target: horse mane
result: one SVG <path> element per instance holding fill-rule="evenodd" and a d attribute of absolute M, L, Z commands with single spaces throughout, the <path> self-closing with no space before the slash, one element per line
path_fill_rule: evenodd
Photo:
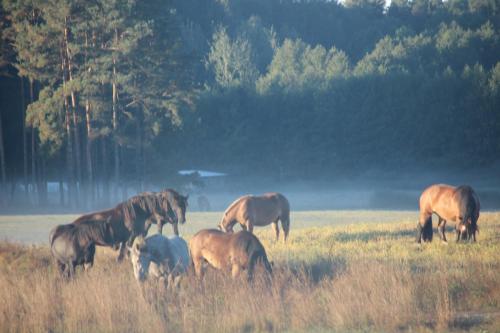
<path fill-rule="evenodd" d="M 122 211 L 125 221 L 134 221 L 137 217 L 137 210 L 139 209 L 143 211 L 147 214 L 151 214 L 157 211 L 160 207 L 160 199 L 155 193 L 149 192 L 145 192 L 132 197 L 129 199 L 117 205 L 115 208 Z"/>
<path fill-rule="evenodd" d="M 91 220 L 87 221 L 84 221 L 76 225 L 74 229 L 74 234 L 77 239 L 80 243 L 85 242 L 92 241 L 95 243 L 102 245 L 102 244 L 111 245 L 113 242 L 113 240 L 107 240 L 106 233 L 108 230 L 106 229 L 110 227 L 106 221 L 100 221 Z"/>
<path fill-rule="evenodd" d="M 233 209 L 239 202 L 245 198 L 249 197 L 251 195 L 245 195 L 243 196 L 238 198 L 230 204 L 230 205 L 224 212 L 223 216 L 225 217 L 227 213 Z"/>
<path fill-rule="evenodd" d="M 459 197 L 459 205 L 461 213 L 465 214 L 464 218 L 472 218 L 471 214 L 478 210 L 477 203 L 474 194 L 474 190 L 470 186 L 466 185 L 461 186 L 457 187 L 456 192 L 460 194 Z"/>
<path fill-rule="evenodd" d="M 167 188 L 158 193 L 160 193 L 166 197 L 167 199 L 168 200 L 173 199 L 179 202 L 179 201 L 183 201 L 186 200 L 186 197 L 185 197 L 173 189 L 169 188 Z"/>

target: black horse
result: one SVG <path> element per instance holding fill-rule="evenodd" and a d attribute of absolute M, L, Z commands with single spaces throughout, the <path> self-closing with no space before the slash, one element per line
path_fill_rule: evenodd
<path fill-rule="evenodd" d="M 78 265 L 83 265 L 85 270 L 89 269 L 93 265 L 96 245 L 106 246 L 115 243 L 112 226 L 108 221 L 104 222 L 100 221 L 87 221 L 77 224 L 69 224 L 57 226 L 51 230 L 49 238 L 52 256 L 53 256 L 60 274 L 66 277 L 74 277 L 75 269 Z"/>

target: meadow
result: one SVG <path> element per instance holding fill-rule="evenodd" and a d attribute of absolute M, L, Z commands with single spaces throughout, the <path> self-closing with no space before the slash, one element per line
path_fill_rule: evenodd
<path fill-rule="evenodd" d="M 47 241 L 48 233 L 52 225 L 69 222 L 74 216 L 0 216 L 0 272 L 0 332 L 148 332 L 155 331 L 178 332 L 388 332 L 500 332 L 500 212 L 482 212 L 479 222 L 480 230 L 476 244 L 455 243 L 452 228 L 448 228 L 449 245 L 440 243 L 436 234 L 433 243 L 419 245 L 415 243 L 416 212 L 392 211 L 306 211 L 292 213 L 291 232 L 288 243 L 275 242 L 271 227 L 257 228 L 256 233 L 263 243 L 273 264 L 273 279 L 259 274 L 251 285 L 243 278 L 233 280 L 220 272 L 210 271 L 201 282 L 191 275 L 184 278 L 177 289 L 168 290 L 153 282 L 140 286 L 134 279 L 130 262 L 116 263 L 117 253 L 108 248 L 98 248 L 94 269 L 87 273 L 79 272 L 74 280 L 67 282 L 58 277 L 52 264 Z M 220 212 L 208 213 L 188 213 L 186 224 L 179 228 L 187 240 L 198 229 L 215 226 L 220 217 Z M 171 226 L 165 226 L 164 233 L 171 234 Z"/>

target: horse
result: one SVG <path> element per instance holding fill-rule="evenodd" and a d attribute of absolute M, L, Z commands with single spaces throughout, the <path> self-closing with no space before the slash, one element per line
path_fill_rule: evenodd
<path fill-rule="evenodd" d="M 271 223 L 276 235 L 276 242 L 279 238 L 279 230 L 278 221 L 280 221 L 284 232 L 284 242 L 286 242 L 289 233 L 290 223 L 290 208 L 288 200 L 281 193 L 267 193 L 260 196 L 246 195 L 241 197 L 236 200 L 227 208 L 219 225 L 220 229 L 225 232 L 232 232 L 234 224 L 239 223 L 243 229 L 253 233 L 253 226 L 264 226 Z"/>
<path fill-rule="evenodd" d="M 76 219 L 73 223 L 78 224 L 88 221 L 98 221 L 110 223 L 113 227 L 115 244 L 110 244 L 110 246 L 120 244 L 120 250 L 117 260 L 121 261 L 125 255 L 126 247 L 131 245 L 135 237 L 139 235 L 146 235 L 153 221 L 157 222 L 159 231 L 161 234 L 164 221 L 171 222 L 174 226 L 174 232 L 178 235 L 177 222 L 185 223 L 185 214 L 187 203 L 187 198 L 170 189 L 168 189 L 158 193 L 148 192 L 139 194 L 117 205 L 113 208 L 83 215 Z"/>
<path fill-rule="evenodd" d="M 185 240 L 178 236 L 174 236 L 166 237 L 160 234 L 156 234 L 146 238 L 139 236 L 135 239 L 133 245 L 129 249 L 135 278 L 139 282 L 143 282 L 150 276 L 159 280 L 166 279 L 168 285 L 177 285 L 180 280 L 180 275 L 187 272 L 190 262 L 189 252 L 187 244 Z"/>
<path fill-rule="evenodd" d="M 155 220 L 157 224 L 158 228 L 158 233 L 162 234 L 163 224 L 164 226 L 165 222 L 172 224 L 174 234 L 178 236 L 179 234 L 178 228 L 178 224 L 184 224 L 186 220 L 185 216 L 188 204 L 188 196 L 184 196 L 180 194 L 176 191 L 172 189 L 167 189 L 155 194 L 160 197 L 160 200 L 163 204 L 163 209 L 165 212 L 165 214 L 159 216 L 155 216 Z"/>
<path fill-rule="evenodd" d="M 249 232 L 243 230 L 236 233 L 225 233 L 216 229 L 206 229 L 200 231 L 193 236 L 189 243 L 189 247 L 192 261 L 196 275 L 200 278 L 204 275 L 204 264 L 207 263 L 217 269 L 225 271 L 231 270 L 232 277 L 235 278 L 240 275 L 243 270 L 247 270 L 247 277 L 248 281 L 252 280 L 255 266 L 258 262 L 262 264 L 269 274 L 272 274 L 272 267 L 268 260 L 265 249 L 256 236 Z"/>
<path fill-rule="evenodd" d="M 456 241 L 463 240 L 476 241 L 477 222 L 479 217 L 480 205 L 479 199 L 476 193 L 470 186 L 464 185 L 456 187 L 442 184 L 435 184 L 425 189 L 420 197 L 419 203 L 420 209 L 419 220 L 417 224 L 417 242 L 426 241 L 432 241 L 432 214 L 435 213 L 438 217 L 438 232 L 442 241 L 447 242 L 445 234 L 445 228 L 447 221 L 455 221 Z"/>
<path fill-rule="evenodd" d="M 51 249 L 51 253 L 55 261 L 60 274 L 68 278 L 74 276 L 76 266 L 83 265 L 85 271 L 89 269 L 93 266 L 96 245 L 106 246 L 114 243 L 114 234 L 111 223 L 99 221 L 86 221 L 78 224 L 71 223 L 54 227 L 51 231 L 49 237 L 49 241 Z"/>
<path fill-rule="evenodd" d="M 207 197 L 203 195 L 199 195 L 197 198 L 197 202 L 199 211 L 210 211 L 211 209 L 210 203 Z"/>

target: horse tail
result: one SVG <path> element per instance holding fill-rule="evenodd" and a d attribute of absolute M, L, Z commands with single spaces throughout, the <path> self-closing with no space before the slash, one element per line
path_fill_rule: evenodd
<path fill-rule="evenodd" d="M 432 217 L 429 217 L 425 222 L 425 223 L 423 226 L 422 237 L 424 241 L 428 241 L 431 242 L 433 237 L 433 236 Z"/>

